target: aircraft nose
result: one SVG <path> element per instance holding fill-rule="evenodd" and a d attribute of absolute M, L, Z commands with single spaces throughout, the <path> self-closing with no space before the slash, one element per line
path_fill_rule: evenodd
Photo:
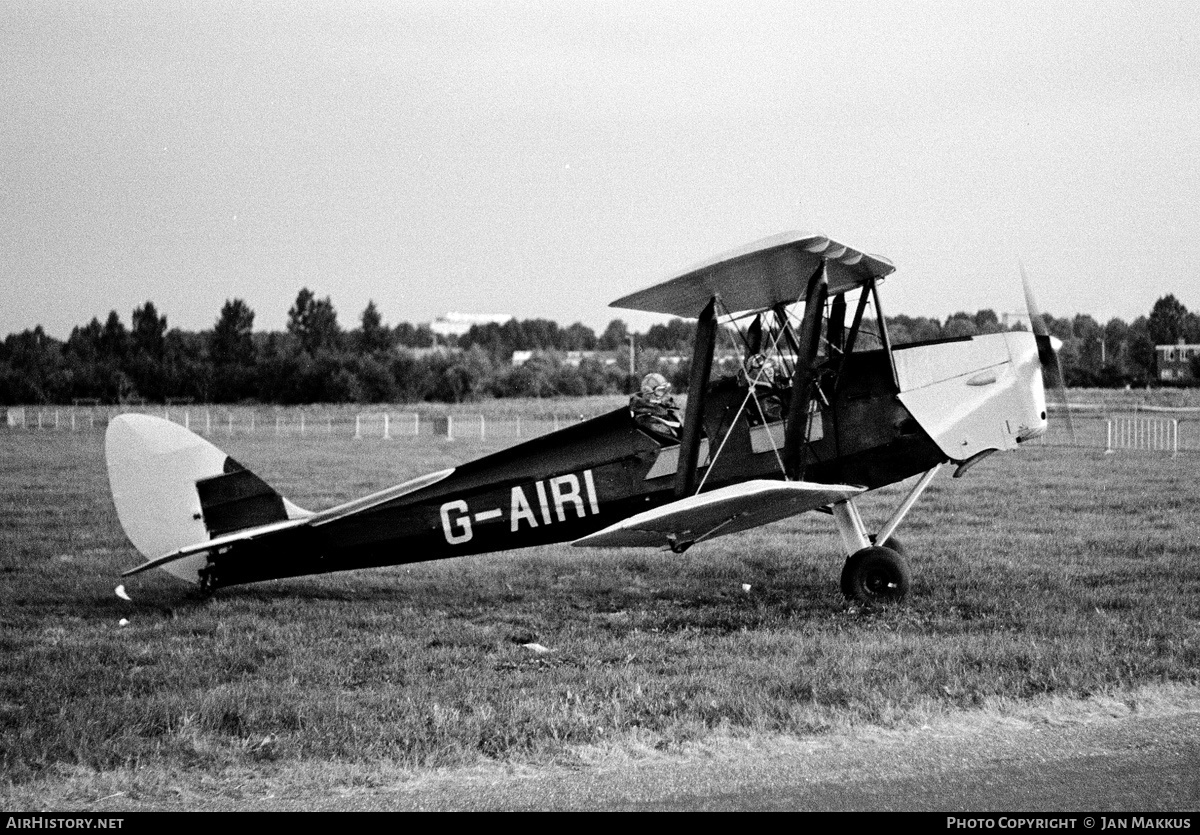
<path fill-rule="evenodd" d="M 1028 393 L 1027 399 L 1024 398 L 1019 410 L 1021 414 L 1015 435 L 1016 443 L 1021 444 L 1044 436 L 1049 428 L 1046 398 L 1045 369 L 1041 361 L 1035 336 L 1025 335 L 1020 340 L 1022 347 L 1016 358 L 1019 376 L 1023 379 L 1022 390 Z M 1056 338 L 1049 337 L 1051 344 L 1056 343 L 1054 350 L 1062 343 Z"/>

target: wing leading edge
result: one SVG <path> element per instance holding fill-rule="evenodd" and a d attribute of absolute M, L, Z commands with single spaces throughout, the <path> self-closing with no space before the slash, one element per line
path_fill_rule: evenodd
<path fill-rule="evenodd" d="M 865 488 L 847 485 L 822 484 L 798 481 L 751 480 L 679 500 L 633 516 L 590 535 L 574 541 L 572 545 L 586 547 L 650 547 L 663 546 L 675 548 L 713 537 L 746 530 L 850 498 L 865 492 Z"/>
<path fill-rule="evenodd" d="M 825 260 L 827 267 L 830 296 L 864 286 L 870 280 L 880 278 L 894 272 L 895 267 L 887 258 L 864 253 L 819 234 L 787 232 L 757 241 L 699 264 L 679 276 L 615 300 L 610 306 L 696 319 L 714 295 L 718 295 L 729 312 L 766 309 L 779 304 L 793 304 L 804 296 L 809 279 Z"/>

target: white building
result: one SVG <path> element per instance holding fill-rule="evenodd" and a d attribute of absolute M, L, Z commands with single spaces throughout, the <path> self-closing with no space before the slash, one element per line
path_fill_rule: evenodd
<path fill-rule="evenodd" d="M 440 338 L 451 338 L 456 339 L 466 334 L 472 326 L 492 324 L 503 325 L 515 318 L 509 314 L 475 314 L 455 312 L 449 312 L 436 318 L 430 325 L 431 331 Z"/>
<path fill-rule="evenodd" d="M 1200 356 L 1200 344 L 1185 344 L 1181 339 L 1177 345 L 1156 345 L 1158 374 L 1160 381 L 1178 383 L 1190 383 L 1195 381 L 1191 368 L 1192 358 Z"/>
<path fill-rule="evenodd" d="M 596 360 L 607 366 L 616 364 L 617 359 L 612 352 L 573 350 L 563 352 L 553 352 L 559 359 L 562 365 L 577 368 L 586 360 Z M 536 355 L 543 352 L 531 350 L 514 350 L 511 361 L 513 366 L 522 366 Z"/>

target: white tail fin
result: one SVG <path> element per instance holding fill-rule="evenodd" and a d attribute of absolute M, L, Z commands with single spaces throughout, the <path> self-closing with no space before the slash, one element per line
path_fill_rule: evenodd
<path fill-rule="evenodd" d="M 142 555 L 152 560 L 232 530 L 305 516 L 309 513 L 293 505 L 211 443 L 177 424 L 160 418 L 126 413 L 111 420 L 106 435 L 106 458 L 111 489 L 118 516 L 128 538 Z M 208 558 L 201 552 L 166 564 L 162 568 L 182 579 L 197 583 Z"/>

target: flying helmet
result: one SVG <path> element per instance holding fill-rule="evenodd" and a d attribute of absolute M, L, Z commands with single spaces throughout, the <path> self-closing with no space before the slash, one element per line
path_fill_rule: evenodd
<path fill-rule="evenodd" d="M 774 362 L 760 353 L 755 353 L 748 356 L 744 363 L 744 370 L 748 380 L 760 384 L 773 384 L 775 375 Z"/>
<path fill-rule="evenodd" d="M 670 391 L 671 385 L 664 376 L 658 373 L 649 373 L 642 379 L 641 386 L 641 393 L 649 395 L 665 396 Z"/>

